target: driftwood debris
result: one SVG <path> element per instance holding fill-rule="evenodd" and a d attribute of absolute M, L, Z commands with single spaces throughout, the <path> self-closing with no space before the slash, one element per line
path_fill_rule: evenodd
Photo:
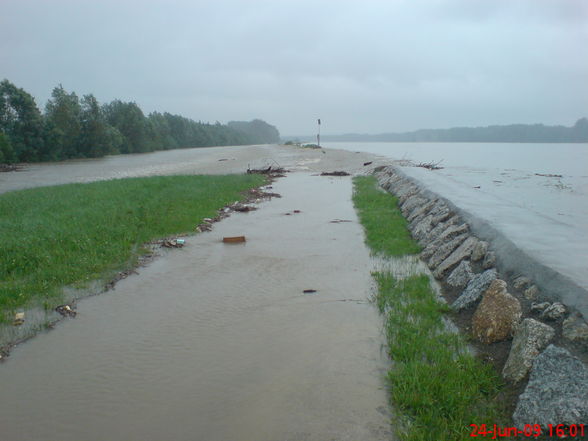
<path fill-rule="evenodd" d="M 269 175 L 273 177 L 283 177 L 287 170 L 281 167 L 268 166 L 267 168 L 252 169 L 250 168 L 247 169 L 247 174 L 260 174 Z"/>
<path fill-rule="evenodd" d="M 442 161 L 437 161 L 439 162 L 434 162 L 422 163 L 416 164 L 416 167 L 427 168 L 425 169 L 434 170 L 439 170 L 444 168 L 439 165 Z"/>
<path fill-rule="evenodd" d="M 363 166 L 367 166 L 372 164 L 372 161 L 368 161 L 370 162 L 365 162 L 364 161 Z"/>
<path fill-rule="evenodd" d="M 230 207 L 233 210 L 239 212 L 247 212 L 257 210 L 257 208 L 253 206 L 241 204 L 242 203 L 237 203 L 239 204 L 235 204 Z"/>
<path fill-rule="evenodd" d="M 549 174 L 535 173 L 536 176 L 546 177 L 561 178 L 563 177 L 563 175 L 557 174 Z"/>
<path fill-rule="evenodd" d="M 21 171 L 23 168 L 23 166 L 16 164 L 8 164 L 0 163 L 0 172 L 6 172 Z"/>
<path fill-rule="evenodd" d="M 303 292 L 305 294 L 310 294 L 315 293 L 318 291 L 315 289 L 304 289 Z"/>
<path fill-rule="evenodd" d="M 66 304 L 67 305 L 62 305 L 58 306 L 55 308 L 56 312 L 57 312 L 64 317 L 76 317 L 77 313 L 71 306 Z"/>
<path fill-rule="evenodd" d="M 323 172 L 319 175 L 322 176 L 350 176 L 350 173 L 343 171 L 334 171 L 332 172 Z"/>
<path fill-rule="evenodd" d="M 183 239 L 166 239 L 161 242 L 161 246 L 163 247 L 170 248 L 180 248 L 184 246 L 185 242 Z"/>

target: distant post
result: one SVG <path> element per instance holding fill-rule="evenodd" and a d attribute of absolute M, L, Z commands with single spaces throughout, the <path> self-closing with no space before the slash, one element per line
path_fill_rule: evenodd
<path fill-rule="evenodd" d="M 318 122 L 318 129 L 317 140 L 317 144 L 320 148 L 320 133 L 321 121 L 319 117 Z"/>

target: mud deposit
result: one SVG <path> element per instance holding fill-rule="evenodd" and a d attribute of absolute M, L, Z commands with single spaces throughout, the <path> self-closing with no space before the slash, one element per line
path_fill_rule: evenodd
<path fill-rule="evenodd" d="M 111 441 L 186 440 L 391 440 L 384 376 L 387 364 L 377 311 L 367 300 L 370 294 L 372 266 L 351 201 L 351 178 L 330 178 L 295 172 L 273 184 L 282 198 L 262 203 L 257 211 L 234 214 L 208 232 L 187 238 L 185 247 L 171 250 L 164 256 L 116 285 L 116 290 L 80 301 L 77 316 L 15 348 L 10 358 L 0 366 L 0 438 L 14 440 Z M 223 244 L 222 237 L 246 235 L 246 243 Z M 331 223 L 336 219 L 353 220 L 349 222 Z"/>

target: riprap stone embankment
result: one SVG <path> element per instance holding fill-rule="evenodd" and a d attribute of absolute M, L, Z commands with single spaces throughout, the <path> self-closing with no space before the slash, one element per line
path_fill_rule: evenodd
<path fill-rule="evenodd" d="M 513 416 L 514 424 L 522 430 L 526 424 L 556 425 L 561 424 L 588 424 L 588 327 L 582 314 L 582 306 L 565 304 L 566 295 L 578 288 L 567 286 L 552 270 L 538 267 L 531 257 L 517 250 L 505 237 L 437 195 L 406 176 L 395 165 L 376 168 L 375 173 L 381 187 L 397 197 L 399 206 L 408 223 L 410 232 L 423 248 L 420 256 L 442 287 L 445 298 L 450 304 L 463 331 L 471 334 L 478 347 L 500 370 L 510 388 L 522 392 L 518 398 Z"/>

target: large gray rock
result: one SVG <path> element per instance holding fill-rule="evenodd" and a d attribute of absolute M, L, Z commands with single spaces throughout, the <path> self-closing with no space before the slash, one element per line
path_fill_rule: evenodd
<path fill-rule="evenodd" d="M 449 207 L 442 203 L 437 205 L 435 211 L 430 213 L 434 216 L 433 218 L 432 225 L 436 226 L 440 223 L 445 222 L 456 215 Z"/>
<path fill-rule="evenodd" d="M 432 242 L 428 243 L 424 249 L 421 253 L 421 258 L 427 260 L 431 258 L 439 248 L 447 243 L 452 239 L 465 233 L 468 232 L 469 228 L 466 224 L 457 225 L 453 224 L 449 224 L 443 231 L 438 231 L 435 238 Z M 432 236 L 435 229 L 434 228 L 429 235 Z"/>
<path fill-rule="evenodd" d="M 418 240 L 426 236 L 431 229 L 431 224 L 432 216 L 426 216 L 423 220 L 416 225 L 412 231 L 412 236 L 416 239 Z"/>
<path fill-rule="evenodd" d="M 475 275 L 470 281 L 458 299 L 457 298 L 451 306 L 454 310 L 459 311 L 474 305 L 478 301 L 489 286 L 497 277 L 497 273 L 495 269 L 490 269 L 482 273 Z"/>
<path fill-rule="evenodd" d="M 405 217 L 409 214 L 415 209 L 426 204 L 429 200 L 417 193 L 407 199 L 404 203 L 400 205 L 401 212 Z"/>
<path fill-rule="evenodd" d="M 584 364 L 566 350 L 550 344 L 545 351 L 538 356 L 533 364 L 526 389 L 520 396 L 513 417 L 514 423 L 519 429 L 523 429 L 525 424 L 539 424 L 544 427 L 561 424 L 569 425 L 576 424 L 588 424 L 588 370 Z"/>
<path fill-rule="evenodd" d="M 491 251 L 488 251 L 485 256 L 482 265 L 484 269 L 488 269 L 494 267 L 496 264 L 496 257 L 495 252 Z"/>
<path fill-rule="evenodd" d="M 526 299 L 529 300 L 536 300 L 538 296 L 539 292 L 539 288 L 535 285 L 531 285 L 531 286 L 524 290 L 523 294 Z"/>
<path fill-rule="evenodd" d="M 519 276 L 521 277 L 517 277 L 513 282 L 513 285 L 516 289 L 523 290 L 529 287 L 532 283 L 530 279 L 526 277 L 522 276 Z"/>
<path fill-rule="evenodd" d="M 479 241 L 472 253 L 472 254 L 471 258 L 473 262 L 476 262 L 484 258 L 488 250 L 488 246 L 489 246 L 488 242 L 483 241 Z"/>
<path fill-rule="evenodd" d="M 563 337 L 571 341 L 577 342 L 588 343 L 588 324 L 578 315 L 573 315 L 563 321 L 562 330 Z"/>
<path fill-rule="evenodd" d="M 552 305 L 547 308 L 542 312 L 541 317 L 542 318 L 555 321 L 561 319 L 565 315 L 566 311 L 566 307 L 562 303 L 558 302 L 554 302 Z"/>
<path fill-rule="evenodd" d="M 419 244 L 425 247 L 437 240 L 442 233 L 451 225 L 455 224 L 459 222 L 459 217 L 455 215 L 450 216 L 448 219 L 435 225 L 434 223 L 435 219 L 435 216 L 431 215 L 432 219 L 431 220 L 430 225 L 433 226 L 432 230 L 421 239 L 419 240 Z"/>
<path fill-rule="evenodd" d="M 462 234 L 454 238 L 440 246 L 436 250 L 431 257 L 428 262 L 428 267 L 432 270 L 436 268 L 456 249 L 469 237 L 468 234 Z"/>
<path fill-rule="evenodd" d="M 447 280 L 447 284 L 453 287 L 462 289 L 465 288 L 474 275 L 471 269 L 471 266 L 468 260 L 463 260 L 452 272 L 449 276 Z"/>
<path fill-rule="evenodd" d="M 456 237 L 465 233 L 469 232 L 469 227 L 465 222 L 460 224 L 452 224 L 447 227 L 437 238 L 441 241 L 446 242 Z"/>
<path fill-rule="evenodd" d="M 549 326 L 531 318 L 523 320 L 516 329 L 509 355 L 502 372 L 505 379 L 516 383 L 523 379 L 532 367 L 534 361 L 539 354 L 552 340 L 555 334 L 555 330 Z"/>
<path fill-rule="evenodd" d="M 478 241 L 477 237 L 470 236 L 439 265 L 432 275 L 439 280 L 444 278 L 447 274 L 451 270 L 459 264 L 462 260 L 469 258 L 474 247 Z"/>
<path fill-rule="evenodd" d="M 410 197 L 420 192 L 420 189 L 415 185 L 410 182 L 406 181 L 406 182 L 398 186 L 396 190 L 396 197 L 397 195 L 399 205 L 401 205 Z"/>
<path fill-rule="evenodd" d="M 477 309 L 472 318 L 472 332 L 475 338 L 484 343 L 489 344 L 505 340 L 512 336 L 518 324 L 522 314 L 522 309 L 519 301 L 513 296 L 506 291 L 506 282 L 499 279 L 495 279 L 485 293 Z"/>
<path fill-rule="evenodd" d="M 433 201 L 429 200 L 429 201 L 414 209 L 408 214 L 406 218 L 409 223 L 413 221 L 415 219 L 424 217 L 427 213 L 429 213 L 434 206 L 436 202 L 437 201 Z"/>

